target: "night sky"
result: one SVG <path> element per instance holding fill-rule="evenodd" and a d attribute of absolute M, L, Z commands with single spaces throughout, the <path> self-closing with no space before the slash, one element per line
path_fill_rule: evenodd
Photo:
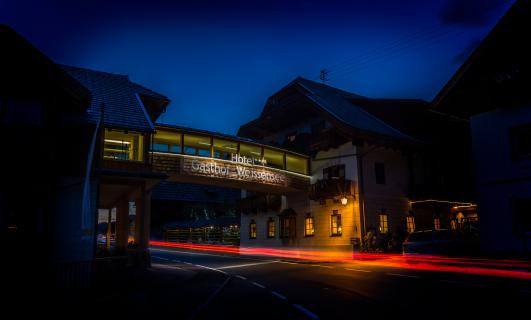
<path fill-rule="evenodd" d="M 240 125 L 257 117 L 268 97 L 299 75 L 317 81 L 321 68 L 329 69 L 329 85 L 370 97 L 394 97 L 432 99 L 513 2 L 506 0 L 427 0 L 305 1 L 199 1 L 103 1 L 99 0 L 55 1 L 0 0 L 0 22 L 11 26 L 56 62 L 110 72 L 129 75 L 132 80 L 168 96 L 172 101 L 167 112 L 158 121 L 186 126 L 234 134 Z"/>

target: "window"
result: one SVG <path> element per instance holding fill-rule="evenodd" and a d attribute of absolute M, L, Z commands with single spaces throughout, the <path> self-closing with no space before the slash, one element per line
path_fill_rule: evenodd
<path fill-rule="evenodd" d="M 381 234 L 385 234 L 389 233 L 389 215 L 383 212 L 378 215 L 379 221 L 379 231 Z"/>
<path fill-rule="evenodd" d="M 452 219 L 450 223 L 450 226 L 452 230 L 457 230 L 457 224 L 458 226 L 457 219 Z"/>
<path fill-rule="evenodd" d="M 287 170 L 303 174 L 307 174 L 308 172 L 308 161 L 306 158 L 293 155 L 290 154 L 286 154 L 286 168 Z"/>
<path fill-rule="evenodd" d="M 406 224 L 407 232 L 410 233 L 414 232 L 415 230 L 415 224 L 414 217 L 412 216 L 407 216 L 406 219 Z"/>
<path fill-rule="evenodd" d="M 312 216 L 308 215 L 307 216 L 305 219 L 305 236 L 307 237 L 314 236 L 314 220 Z"/>
<path fill-rule="evenodd" d="M 222 159 L 227 160 L 231 160 L 232 156 L 232 154 L 237 154 L 238 150 L 238 143 L 233 141 L 221 139 L 214 138 L 213 140 L 214 158 Z"/>
<path fill-rule="evenodd" d="M 384 163 L 375 163 L 375 173 L 376 183 L 379 184 L 384 184 L 386 183 L 385 172 L 385 168 Z"/>
<path fill-rule="evenodd" d="M 259 160 L 261 160 L 262 154 L 262 148 L 259 146 L 248 144 L 240 143 L 239 155 L 244 156 L 253 160 L 253 164 L 259 164 Z"/>
<path fill-rule="evenodd" d="M 345 166 L 346 165 L 342 164 L 340 165 L 336 165 L 329 167 L 323 169 L 323 179 L 338 179 L 345 178 Z"/>
<path fill-rule="evenodd" d="M 190 155 L 194 155 L 207 157 L 211 157 L 211 141 L 210 137 L 195 135 L 188 134 L 184 134 L 184 153 Z"/>
<path fill-rule="evenodd" d="M 159 129 L 154 135 L 153 140 L 153 148 L 152 146 L 153 151 L 165 152 L 174 153 L 181 153 L 182 151 L 181 144 L 182 134 L 177 132 L 171 132 L 173 131 Z"/>
<path fill-rule="evenodd" d="M 440 230 L 441 226 L 440 225 L 440 218 L 434 218 L 434 229 L 436 230 Z"/>
<path fill-rule="evenodd" d="M 272 150 L 267 148 L 264 148 L 264 154 L 263 156 L 267 166 L 276 168 L 280 169 L 284 169 L 284 153 L 279 151 Z"/>
<path fill-rule="evenodd" d="M 267 237 L 270 238 L 274 238 L 275 236 L 275 222 L 273 218 L 271 218 L 268 220 L 267 227 Z"/>
<path fill-rule="evenodd" d="M 280 222 L 281 224 L 281 237 L 284 238 L 294 238 L 296 234 L 295 232 L 296 230 L 295 217 L 289 216 L 291 217 L 285 217 L 281 218 Z"/>
<path fill-rule="evenodd" d="M 341 215 L 337 213 L 337 210 L 333 210 L 333 214 L 331 216 L 331 236 L 341 236 L 342 234 Z"/>
<path fill-rule="evenodd" d="M 252 239 L 256 239 L 257 235 L 257 228 L 256 224 L 254 220 L 251 220 L 249 227 L 249 238 Z"/>
<path fill-rule="evenodd" d="M 520 198 L 514 200 L 513 205 L 513 232 L 516 237 L 529 237 L 531 234 L 531 198 Z"/>
<path fill-rule="evenodd" d="M 523 158 L 531 158 L 531 124 L 521 125 L 522 126 L 514 127 L 509 129 L 509 134 L 510 144 L 511 156 L 513 160 L 517 160 Z"/>
<path fill-rule="evenodd" d="M 104 144 L 104 158 L 107 159 L 119 160 L 136 161 L 142 161 L 144 157 L 143 156 L 144 148 L 143 141 L 143 137 L 141 134 L 108 129 L 105 129 Z"/>

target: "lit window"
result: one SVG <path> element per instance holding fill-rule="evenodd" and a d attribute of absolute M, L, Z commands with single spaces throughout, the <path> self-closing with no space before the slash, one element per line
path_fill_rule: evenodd
<path fill-rule="evenodd" d="M 457 230 L 457 219 L 452 219 L 450 223 L 450 226 L 452 230 Z"/>
<path fill-rule="evenodd" d="M 267 148 L 264 148 L 264 157 L 265 163 L 267 166 L 276 168 L 280 169 L 284 169 L 284 153 L 279 151 L 272 150 Z"/>
<path fill-rule="evenodd" d="M 238 146 L 237 142 L 226 140 L 214 138 L 213 142 L 214 142 L 213 148 L 214 150 L 214 157 L 220 159 L 231 160 L 232 154 L 237 154 L 238 150 Z"/>
<path fill-rule="evenodd" d="M 240 143 L 240 145 L 239 154 L 248 158 L 252 160 L 254 165 L 255 164 L 260 164 L 260 162 L 262 155 L 262 148 L 259 146 L 248 144 Z"/>
<path fill-rule="evenodd" d="M 414 218 L 413 216 L 410 216 L 406 217 L 406 222 L 407 232 L 410 233 L 414 232 L 415 230 L 415 223 Z"/>
<path fill-rule="evenodd" d="M 434 229 L 436 230 L 440 230 L 441 226 L 440 225 L 440 218 L 434 218 Z"/>
<path fill-rule="evenodd" d="M 268 220 L 267 227 L 267 234 L 268 238 L 274 238 L 275 236 L 275 222 L 273 218 L 271 218 Z"/>
<path fill-rule="evenodd" d="M 307 174 L 308 172 L 308 161 L 306 158 L 293 155 L 287 153 L 286 156 L 286 168 L 287 170 L 303 174 Z"/>
<path fill-rule="evenodd" d="M 312 216 L 307 216 L 305 219 L 305 236 L 314 236 L 314 221 Z"/>
<path fill-rule="evenodd" d="M 142 161 L 144 157 L 143 156 L 144 149 L 143 142 L 143 135 L 136 133 L 126 132 L 107 129 L 105 130 L 104 145 L 104 158 L 107 159 L 119 160 L 138 161 Z"/>
<path fill-rule="evenodd" d="M 249 226 L 249 238 L 252 239 L 256 239 L 257 235 L 257 230 L 256 223 L 252 220 Z"/>
<path fill-rule="evenodd" d="M 153 148 L 152 146 L 153 151 L 165 152 L 174 153 L 182 153 L 181 142 L 182 134 L 180 133 L 167 130 L 158 129 L 154 135 L 153 142 Z"/>
<path fill-rule="evenodd" d="M 379 216 L 379 232 L 382 234 L 387 234 L 389 231 L 389 227 L 388 214 L 382 213 L 380 213 Z"/>
<path fill-rule="evenodd" d="M 331 236 L 341 236 L 342 234 L 342 228 L 341 219 L 341 215 L 337 213 L 337 210 L 333 210 L 333 214 L 331 216 Z"/>
<path fill-rule="evenodd" d="M 184 134 L 184 152 L 185 154 L 209 157 L 211 156 L 211 141 L 210 137 L 196 135 Z"/>

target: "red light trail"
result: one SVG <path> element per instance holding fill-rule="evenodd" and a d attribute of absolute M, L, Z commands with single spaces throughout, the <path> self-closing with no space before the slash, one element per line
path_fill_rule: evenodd
<path fill-rule="evenodd" d="M 321 250 L 287 249 L 248 247 L 238 247 L 218 245 L 150 241 L 150 245 L 154 246 L 213 252 L 255 256 L 262 256 L 306 260 L 324 262 L 336 262 L 352 264 L 360 266 L 390 267 L 426 271 L 445 272 L 522 279 L 531 280 L 531 262 L 520 260 L 506 260 L 479 258 L 447 257 L 424 255 L 405 256 L 401 254 L 371 253 L 358 253 Z"/>

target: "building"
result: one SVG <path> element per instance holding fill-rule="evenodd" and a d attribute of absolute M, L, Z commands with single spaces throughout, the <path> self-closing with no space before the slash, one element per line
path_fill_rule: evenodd
<path fill-rule="evenodd" d="M 91 176 L 96 179 L 94 187 L 97 195 L 96 208 L 98 212 L 99 225 L 102 221 L 110 222 L 105 233 L 96 235 L 98 244 L 96 253 L 98 257 L 121 256 L 125 259 L 133 259 L 135 264 L 144 265 L 149 263 L 149 252 L 151 189 L 167 176 L 153 170 L 150 152 L 152 135 L 156 132 L 154 123 L 170 102 L 168 98 L 131 81 L 127 76 L 68 66 L 61 66 L 69 75 L 76 79 L 92 93 L 92 99 L 83 120 L 88 123 L 95 123 L 97 127 L 95 149 L 93 157 L 94 165 Z M 115 231 L 110 228 L 114 223 Z"/>
<path fill-rule="evenodd" d="M 168 176 L 152 169 L 150 153 L 152 134 L 156 131 L 153 124 L 169 103 L 166 97 L 133 82 L 126 76 L 55 64 L 9 27 L 0 25 L 0 38 L 6 49 L 1 52 L 0 60 L 4 76 L 0 85 L 0 116 L 2 135 L 2 146 L 10 156 L 2 157 L 2 186 L 0 190 L 0 223 L 2 240 L 7 243 L 10 269 L 15 275 L 24 275 L 24 279 L 62 286 L 89 286 L 94 275 L 94 266 L 99 264 L 95 257 L 120 256 L 130 265 L 144 266 L 149 263 L 148 247 L 149 241 L 150 195 L 152 187 Z M 108 227 L 105 234 L 98 235 L 98 217 L 107 217 Z M 114 238 L 106 237 L 113 226 L 115 234 Z M 31 266 L 32 270 L 24 274 L 26 266 Z M 14 275 L 11 280 L 19 281 Z"/>
<path fill-rule="evenodd" d="M 318 248 L 350 249 L 352 243 L 358 243 L 370 230 L 377 235 L 377 246 L 384 248 L 392 235 L 403 238 L 406 231 L 455 227 L 455 206 L 464 206 L 473 210 L 473 197 L 470 153 L 467 148 L 468 141 L 459 137 L 468 130 L 468 122 L 432 110 L 427 102 L 419 100 L 389 99 L 371 99 L 299 77 L 271 96 L 267 101 L 259 117 L 241 126 L 238 135 L 310 155 L 311 188 L 309 195 L 302 193 L 283 195 L 280 207 L 243 214 L 241 242 L 244 246 L 280 246 L 287 245 Z"/>
<path fill-rule="evenodd" d="M 0 134 L 2 143 L 0 201 L 0 236 L 4 246 L 2 264 L 6 269 L 4 285 L 15 283 L 20 287 L 36 286 L 41 283 L 53 282 L 58 271 L 76 265 L 80 273 L 89 275 L 93 252 L 93 242 L 90 237 L 94 226 L 93 221 L 82 214 L 83 201 L 91 203 L 93 193 L 84 198 L 84 185 L 90 149 L 90 137 L 96 126 L 80 121 L 91 99 L 91 94 L 88 90 L 9 27 L 0 24 L 0 37 L 3 49 L 0 54 L 0 64 L 3 75 L 0 80 Z M 88 277 L 81 277 L 80 283 L 85 285 Z M 68 228 L 74 224 L 77 228 Z"/>
<path fill-rule="evenodd" d="M 531 99 L 529 93 L 531 74 L 530 49 L 526 42 L 531 30 L 531 6 L 529 1 L 516 1 L 510 9 L 449 81 L 434 100 L 434 108 L 442 112 L 449 113 L 470 122 L 474 160 L 478 206 L 480 215 L 481 245 L 483 250 L 493 252 L 529 253 L 531 233 Z"/>

